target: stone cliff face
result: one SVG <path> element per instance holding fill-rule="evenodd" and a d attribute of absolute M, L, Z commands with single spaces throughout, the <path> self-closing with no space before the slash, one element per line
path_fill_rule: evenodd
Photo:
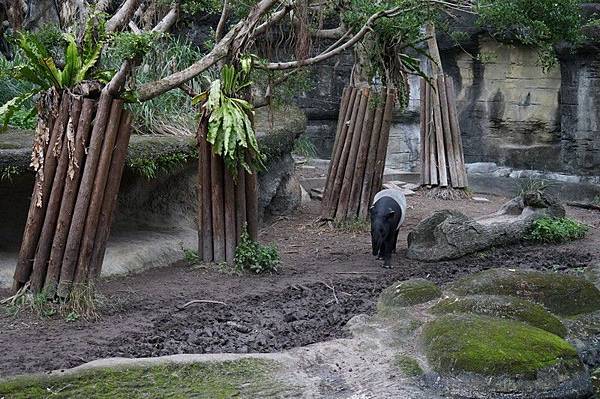
<path fill-rule="evenodd" d="M 535 48 L 518 45 L 503 45 L 467 24 L 458 28 L 470 34 L 470 39 L 458 46 L 452 44 L 444 37 L 439 37 L 441 55 L 445 72 L 454 78 L 460 123 L 467 162 L 491 162 L 518 169 L 530 169 L 586 176 L 600 176 L 600 44 L 600 40 L 589 40 L 578 49 L 559 49 L 559 65 L 545 73 L 539 65 Z M 316 88 L 300 98 L 300 104 L 308 113 L 308 134 L 319 149 L 318 156 L 329 158 L 334 139 L 338 104 L 342 88 L 349 80 L 352 58 L 350 54 L 343 57 L 343 62 L 332 61 L 315 69 Z M 418 171 L 419 155 L 419 82 L 414 77 L 411 81 L 411 93 L 409 107 L 402 112 L 395 112 L 388 151 L 387 166 L 405 171 Z M 590 37 L 600 38 L 600 28 L 586 28 L 594 34 Z M 593 9 L 600 8 L 600 3 L 587 5 Z"/>

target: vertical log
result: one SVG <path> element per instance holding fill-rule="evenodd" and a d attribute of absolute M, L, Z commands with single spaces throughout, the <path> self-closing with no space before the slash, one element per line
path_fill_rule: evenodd
<path fill-rule="evenodd" d="M 16 291 L 29 280 L 31 273 L 35 254 L 44 219 L 52 182 L 57 164 L 57 160 L 53 152 L 59 132 L 63 130 L 68 120 L 69 115 L 70 97 L 63 94 L 60 104 L 58 114 L 52 125 L 48 144 L 45 148 L 43 170 L 37 173 L 25 228 L 16 266 L 14 276 L 13 290 Z M 41 201 L 36 201 L 36 191 L 41 188 Z"/>
<path fill-rule="evenodd" d="M 452 77 L 446 77 L 446 84 L 451 127 L 456 161 L 459 178 L 460 187 L 468 187 L 468 182 L 464 158 L 464 154 L 460 129 L 457 112 L 455 92 Z"/>
<path fill-rule="evenodd" d="M 91 258 L 90 271 L 88 278 L 92 282 L 99 277 L 101 272 L 107 244 L 117 204 L 118 195 L 126 159 L 131 132 L 132 115 L 129 111 L 123 110 L 119 124 L 118 133 L 111 162 L 109 175 L 106 185 L 106 189 L 98 223 L 98 229 Z"/>
<path fill-rule="evenodd" d="M 210 251 L 206 249 L 209 243 L 204 241 L 205 237 L 204 229 L 207 222 L 206 215 L 204 210 L 206 201 L 210 202 L 210 197 L 205 197 L 205 186 L 210 187 L 210 179 L 206 180 L 205 171 L 210 166 L 206 161 L 206 149 L 209 145 L 206 141 L 206 135 L 208 124 L 208 118 L 201 112 L 198 129 L 196 134 L 198 154 L 197 189 L 197 224 L 198 246 L 198 255 L 200 259 L 207 261 L 205 253 L 210 252 L 212 257 L 212 242 L 210 242 L 211 247 Z"/>
<path fill-rule="evenodd" d="M 421 161 L 421 179 L 422 185 L 427 185 L 431 184 L 430 180 L 429 159 L 429 146 L 427 130 L 429 121 L 428 114 L 429 107 L 427 95 L 429 94 L 427 89 L 428 83 L 424 78 L 421 78 L 420 93 L 420 122 L 421 120 L 420 135 Z"/>
<path fill-rule="evenodd" d="M 237 183 L 235 186 L 236 219 L 237 228 L 236 229 L 236 244 L 239 245 L 241 235 L 245 226 L 247 222 L 247 211 L 246 207 L 247 203 L 246 196 L 246 174 L 244 168 L 240 166 L 238 173 Z"/>
<path fill-rule="evenodd" d="M 237 227 L 236 222 L 235 187 L 234 177 L 229 169 L 230 168 L 224 167 L 224 211 L 225 233 L 225 258 L 227 263 L 233 264 L 237 241 L 236 236 L 236 231 Z"/>
<path fill-rule="evenodd" d="M 364 219 L 368 216 L 373 187 L 373 177 L 375 173 L 375 166 L 378 146 L 380 138 L 381 127 L 383 120 L 384 107 L 387 94 L 383 93 L 381 96 L 381 100 L 378 105 L 375 112 L 373 125 L 371 131 L 371 135 L 369 144 L 367 160 L 365 170 L 365 175 L 363 179 L 363 184 L 361 192 L 361 203 L 359 211 L 359 217 Z"/>
<path fill-rule="evenodd" d="M 339 200 L 339 196 L 345 171 L 352 140 L 353 129 L 359 108 L 361 95 L 359 90 L 355 88 L 354 93 L 353 103 L 348 105 L 349 117 L 344 124 L 342 134 L 343 142 L 340 142 L 340 147 L 341 151 L 339 160 L 336 164 L 336 168 L 337 168 L 333 185 L 330 191 L 329 202 L 324 215 L 325 218 L 333 218 L 335 215 Z"/>
<path fill-rule="evenodd" d="M 443 74 L 438 77 L 438 89 L 439 99 L 441 106 L 441 111 L 444 143 L 446 149 L 445 153 L 447 160 L 450 177 L 450 184 L 454 187 L 459 187 L 456 165 L 454 158 L 454 154 L 453 143 L 451 133 L 450 117 L 448 111 L 448 101 L 446 91 L 446 86 L 444 76 Z"/>
<path fill-rule="evenodd" d="M 71 224 L 73 208 L 74 208 L 84 161 L 85 150 L 87 146 L 96 107 L 96 101 L 89 99 L 85 99 L 83 103 L 82 109 L 77 128 L 74 147 L 71 151 L 69 163 L 70 175 L 66 177 L 56 229 L 53 240 L 44 287 L 49 293 L 54 293 L 57 287 L 68 233 Z"/>
<path fill-rule="evenodd" d="M 202 206 L 203 220 L 202 228 L 203 242 L 203 262 L 214 262 L 214 256 L 213 241 L 214 237 L 213 232 L 212 209 L 212 174 L 211 170 L 212 164 L 211 160 L 212 156 L 211 146 L 206 141 L 206 136 L 203 136 L 204 143 L 203 153 L 199 154 L 202 165 L 201 168 L 201 175 L 204 183 L 202 188 L 204 201 L 201 205 Z M 208 130 L 204 130 L 204 135 Z M 208 123 L 208 119 L 206 119 L 206 124 Z"/>
<path fill-rule="evenodd" d="M 385 167 L 385 163 L 386 159 L 393 109 L 395 101 L 396 91 L 395 89 L 388 88 L 387 93 L 380 134 L 380 139 L 378 145 L 375 167 L 375 172 L 373 176 L 372 192 L 370 200 L 371 204 L 375 195 L 381 188 Z"/>
<path fill-rule="evenodd" d="M 42 290 L 47 272 L 48 262 L 61 204 L 69 160 L 69 140 L 74 140 L 75 131 L 77 130 L 82 104 L 81 99 L 72 98 L 69 113 L 69 118 L 64 130 L 58 133 L 56 150 L 60 155 L 54 178 L 52 182 L 52 187 L 42 228 L 33 264 L 33 268 L 31 278 L 31 290 L 36 293 Z M 64 96 L 70 96 L 68 93 Z M 58 146 L 60 140 L 62 143 Z"/>
<path fill-rule="evenodd" d="M 120 123 L 124 101 L 116 98 L 111 105 L 111 109 L 108 123 L 105 131 L 104 138 L 97 170 L 95 175 L 94 182 L 85 224 L 84 233 L 82 238 L 75 276 L 75 283 L 80 284 L 86 283 L 90 272 L 90 264 L 94 243 L 98 229 L 98 222 L 105 193 L 109 170 Z"/>
<path fill-rule="evenodd" d="M 337 143 L 333 154 L 330 161 L 330 171 L 328 175 L 324 192 L 324 196 L 321 207 L 321 213 L 323 217 L 328 217 L 332 207 L 336 206 L 337 197 L 335 194 L 335 182 L 338 175 L 344 168 L 340 169 L 340 165 L 342 161 L 348 133 L 349 125 L 354 114 L 354 106 L 357 95 L 359 92 L 355 87 L 348 87 L 348 101 L 344 110 L 345 111 L 341 121 L 338 128 L 339 132 L 339 139 L 336 134 Z"/>
<path fill-rule="evenodd" d="M 440 98 L 439 97 L 439 93 L 440 89 L 438 84 L 438 80 L 435 76 L 432 81 L 435 90 L 432 94 L 433 112 L 435 131 L 435 137 L 436 151 L 439 181 L 439 185 L 442 187 L 447 187 L 448 183 L 447 174 L 447 163 L 445 153 L 442 118 Z"/>
<path fill-rule="evenodd" d="M 429 169 L 430 183 L 432 185 L 437 185 L 438 183 L 437 161 L 436 150 L 435 129 L 433 115 L 433 109 L 432 96 L 434 95 L 432 86 L 428 84 L 427 89 L 427 103 L 428 101 L 427 115 L 428 121 L 426 133 L 428 144 L 428 156 L 429 160 L 428 165 Z"/>
<path fill-rule="evenodd" d="M 95 176 L 102 149 L 102 144 L 104 137 L 104 133 L 109 119 L 112 97 L 107 90 L 103 90 L 98 103 L 98 107 L 90 139 L 90 143 L 80 184 L 73 213 L 72 222 L 70 226 L 63 258 L 59 283 L 57 292 L 59 296 L 66 297 L 69 293 L 70 289 L 75 273 L 81 241 L 90 200 L 92 193 Z"/>
<path fill-rule="evenodd" d="M 348 217 L 355 218 L 359 216 L 359 211 L 361 200 L 361 195 L 362 187 L 364 182 L 366 165 L 370 141 L 372 134 L 373 126 L 374 122 L 375 104 L 373 100 L 376 95 L 372 90 L 367 101 L 367 107 L 361 130 L 361 134 L 356 162 L 355 173 L 353 174 L 349 205 L 348 210 Z"/>
<path fill-rule="evenodd" d="M 254 171 L 250 174 L 246 174 L 245 178 L 246 188 L 246 199 L 247 221 L 248 232 L 251 239 L 255 241 L 258 240 L 258 195 L 257 172 Z"/>
<path fill-rule="evenodd" d="M 211 191 L 212 213 L 213 235 L 214 262 L 223 262 L 225 259 L 225 226 L 224 203 L 224 166 L 223 159 L 211 151 Z"/>
<path fill-rule="evenodd" d="M 352 182 L 352 178 L 356 167 L 356 161 L 358 153 L 358 149 L 361 136 L 361 129 L 368 102 L 369 90 L 367 89 L 361 89 L 359 108 L 352 129 L 352 137 L 347 161 L 345 167 L 344 176 L 342 182 L 337 209 L 334 217 L 339 220 L 347 217 L 347 213 Z"/>

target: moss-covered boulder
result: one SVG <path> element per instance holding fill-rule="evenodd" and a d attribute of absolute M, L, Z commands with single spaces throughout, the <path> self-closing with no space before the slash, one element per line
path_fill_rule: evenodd
<path fill-rule="evenodd" d="M 454 298 L 446 298 L 435 305 L 429 310 L 434 314 L 438 315 L 456 313 L 470 313 L 512 320 L 520 321 L 562 337 L 566 336 L 567 330 L 560 320 L 555 316 L 549 312 L 542 306 L 516 297 L 483 295 L 475 295 L 471 296 Z"/>
<path fill-rule="evenodd" d="M 427 280 L 418 278 L 395 283 L 381 292 L 379 299 L 378 306 L 378 310 L 384 313 L 394 308 L 410 306 L 427 302 L 441 297 L 443 291 L 433 283 Z"/>
<path fill-rule="evenodd" d="M 533 379 L 537 372 L 546 368 L 559 366 L 569 370 L 580 370 L 582 365 L 575 348 L 560 337 L 535 327 L 515 321 L 470 314 L 453 314 L 443 316 L 425 325 L 423 333 L 426 354 L 430 363 L 435 370 L 442 373 L 451 373 L 470 372 L 487 376 L 504 375 L 521 375 Z"/>
<path fill-rule="evenodd" d="M 479 294 L 514 296 L 541 304 L 554 314 L 561 316 L 571 316 L 600 310 L 600 291 L 590 282 L 582 278 L 575 276 L 526 270 L 496 269 L 490 269 L 461 279 L 450 285 L 450 290 L 460 296 Z"/>
<path fill-rule="evenodd" d="M 404 376 L 409 377 L 416 377 L 420 376 L 424 373 L 418 361 L 413 357 L 403 354 L 397 354 L 394 360 L 394 365 Z"/>

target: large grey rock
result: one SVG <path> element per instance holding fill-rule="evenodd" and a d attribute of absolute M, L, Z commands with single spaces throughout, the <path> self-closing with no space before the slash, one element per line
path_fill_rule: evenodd
<path fill-rule="evenodd" d="M 494 246 L 509 244 L 520 241 L 534 220 L 544 216 L 561 217 L 565 214 L 564 208 L 552 197 L 537 193 L 515 198 L 507 203 L 496 213 L 475 219 L 466 216 L 459 211 L 451 210 L 444 210 L 436 212 L 430 217 L 420 222 L 408 235 L 408 250 L 407 254 L 409 258 L 427 261 L 437 261 L 447 259 L 453 259 Z"/>

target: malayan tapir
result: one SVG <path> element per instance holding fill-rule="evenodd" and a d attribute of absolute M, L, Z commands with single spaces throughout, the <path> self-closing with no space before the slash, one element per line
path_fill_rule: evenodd
<path fill-rule="evenodd" d="M 390 189 L 385 189 L 378 192 L 374 197 L 373 204 L 370 209 L 372 248 L 373 254 L 379 259 L 383 258 L 384 262 L 384 267 L 391 267 L 391 254 L 396 252 L 396 246 L 399 229 L 405 219 L 406 203 L 406 199 L 404 195 L 400 190 Z"/>

